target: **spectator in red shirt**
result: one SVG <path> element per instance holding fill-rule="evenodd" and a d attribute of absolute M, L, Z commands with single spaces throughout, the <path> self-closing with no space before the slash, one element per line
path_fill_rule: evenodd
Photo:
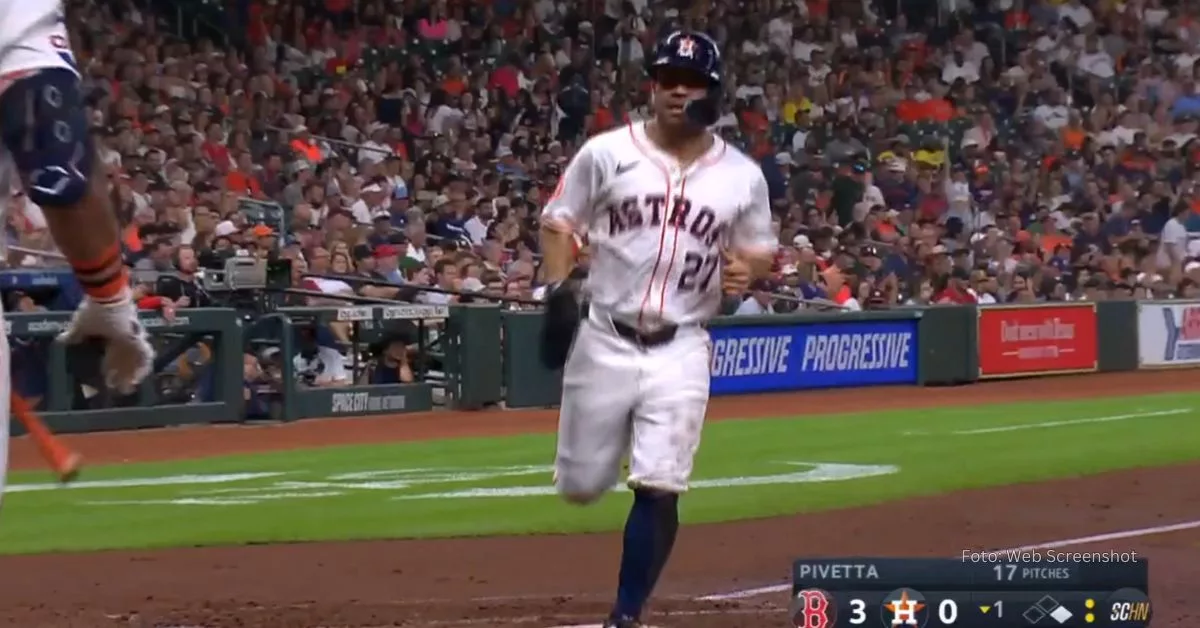
<path fill-rule="evenodd" d="M 240 154 L 236 170 L 232 169 L 226 176 L 226 189 L 239 195 L 250 196 L 256 198 L 264 198 L 261 185 L 255 173 L 252 156 L 248 152 Z"/>
<path fill-rule="evenodd" d="M 1005 14 L 1005 27 L 1011 31 L 1024 31 L 1029 29 L 1031 22 L 1031 15 L 1020 7 L 1014 6 Z"/>
<path fill-rule="evenodd" d="M 944 287 L 935 295 L 934 302 L 940 304 L 973 305 L 977 304 L 977 298 L 967 289 L 970 276 L 968 271 L 960 267 L 954 267 L 949 275 L 939 279 L 945 283 Z"/>
<path fill-rule="evenodd" d="M 499 89 L 504 92 L 508 98 L 516 98 L 519 91 L 519 70 L 511 61 L 500 66 L 493 70 L 490 76 L 488 85 L 489 89 Z"/>
<path fill-rule="evenodd" d="M 202 147 L 205 156 L 211 161 L 218 172 L 227 173 L 233 165 L 229 149 L 224 143 L 224 133 L 221 123 L 211 123 L 206 132 L 206 139 Z"/>
<path fill-rule="evenodd" d="M 924 108 L 924 102 L 917 97 L 918 91 L 916 84 L 909 83 L 905 85 L 905 97 L 896 105 L 895 114 L 899 120 L 906 123 L 913 123 L 922 120 L 926 115 Z"/>
<path fill-rule="evenodd" d="M 921 178 L 918 182 L 918 188 L 921 193 L 918 201 L 917 214 L 921 220 L 936 221 L 949 209 L 949 204 L 941 185 L 934 185 L 929 178 Z"/>
<path fill-rule="evenodd" d="M 267 40 L 268 34 L 268 30 L 264 16 L 263 5 L 259 2 L 254 2 L 249 6 L 248 13 L 247 39 L 250 44 L 257 47 L 264 45 Z"/>

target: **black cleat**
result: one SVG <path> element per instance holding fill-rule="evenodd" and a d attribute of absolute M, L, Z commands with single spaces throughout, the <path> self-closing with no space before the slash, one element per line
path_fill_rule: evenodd
<path fill-rule="evenodd" d="M 603 625 L 603 628 L 645 628 L 641 622 L 634 618 L 626 616 L 610 616 Z"/>

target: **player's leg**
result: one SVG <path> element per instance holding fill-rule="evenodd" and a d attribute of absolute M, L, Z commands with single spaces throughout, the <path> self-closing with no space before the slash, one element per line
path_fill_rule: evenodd
<path fill-rule="evenodd" d="M 48 226 L 60 250 L 68 258 L 87 296 L 104 303 L 127 290 L 126 272 L 120 256 L 119 227 L 110 203 L 104 169 L 96 154 L 78 72 L 59 2 L 50 1 L 30 4 L 28 11 L 42 11 L 46 15 L 16 41 L 8 42 L 0 60 L 0 136 L 22 176 L 29 198 L 44 209 Z"/>
<path fill-rule="evenodd" d="M 42 208 L 54 241 L 69 262 L 86 297 L 61 338 L 69 344 L 92 338 L 105 342 L 104 369 L 106 383 L 122 393 L 132 392 L 153 366 L 153 349 L 138 318 L 123 260 L 118 222 L 109 198 L 104 168 L 96 155 L 81 87 L 63 21 L 51 19 L 62 8 L 58 2 L 30 3 L 29 9 L 51 12 L 49 18 L 16 41 L 8 42 L 0 60 L 0 138 L 20 173 L 28 197 Z"/>
<path fill-rule="evenodd" d="M 709 392 L 710 346 L 707 331 L 698 328 L 680 330 L 678 338 L 665 346 L 648 350 L 643 378 L 643 396 L 634 411 L 629 483 L 635 497 L 625 526 L 617 598 L 610 620 L 638 619 L 664 568 L 673 548 L 678 527 L 678 498 L 687 488 L 706 410 Z"/>
<path fill-rule="evenodd" d="M 630 440 L 630 413 L 638 383 L 635 348 L 625 340 L 599 328 L 600 323 L 586 318 L 582 323 L 564 370 L 562 401 L 560 410 L 555 468 L 555 484 L 560 495 L 569 502 L 580 504 L 592 503 L 618 482 L 623 457 Z"/>
<path fill-rule="evenodd" d="M 41 69 L 12 79 L 0 96 L 0 134 L 24 181 L 29 198 L 45 209 L 46 219 L 59 245 L 75 265 L 82 259 L 98 268 L 87 268 L 79 273 L 86 290 L 91 282 L 89 275 L 97 275 L 100 282 L 120 272 L 119 250 L 114 262 L 111 244 L 118 241 L 116 218 L 111 210 L 101 166 L 95 156 L 91 131 L 77 77 L 70 68 L 54 67 Z"/>

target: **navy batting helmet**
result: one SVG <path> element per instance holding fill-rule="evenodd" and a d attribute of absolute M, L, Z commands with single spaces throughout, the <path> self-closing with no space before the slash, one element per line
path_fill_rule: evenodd
<path fill-rule="evenodd" d="M 715 41 L 706 34 L 676 29 L 656 44 L 654 53 L 648 60 L 648 72 L 654 78 L 660 68 L 679 68 L 694 71 L 708 80 L 708 91 L 705 97 L 693 100 L 687 104 L 686 112 L 690 119 L 698 125 L 709 126 L 715 124 L 720 114 L 721 83 L 722 79 L 720 51 Z"/>

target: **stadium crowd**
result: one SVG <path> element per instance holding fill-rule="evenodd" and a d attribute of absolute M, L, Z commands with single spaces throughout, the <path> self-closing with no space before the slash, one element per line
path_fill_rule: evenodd
<path fill-rule="evenodd" d="M 537 212 L 573 151 L 588 136 L 647 115 L 649 95 L 642 63 L 656 37 L 677 26 L 707 31 L 723 45 L 727 101 L 716 131 L 759 161 L 769 182 L 781 247 L 775 275 L 728 305 L 729 311 L 749 315 L 811 307 L 855 309 L 934 304 L 1190 297 L 1200 296 L 1200 248 L 1188 240 L 1189 228 L 1200 232 L 1200 88 L 1200 23 L 1195 0 L 941 0 L 935 1 L 717 0 L 681 6 L 644 0 L 537 1 L 237 0 L 228 3 L 85 0 L 69 3 L 68 16 L 100 148 L 134 268 L 169 272 L 182 279 L 140 286 L 144 306 L 172 311 L 208 304 L 209 296 L 191 281 L 202 262 L 233 254 L 291 258 L 296 278 L 311 290 L 446 303 L 472 297 L 412 291 L 419 284 L 475 295 L 537 300 Z M 8 212 L 7 242 L 32 249 L 49 247 L 38 209 L 20 198 Z M 51 256 L 10 252 L 8 264 L 22 268 L 53 263 Z M 307 273 L 372 277 L 391 286 L 303 276 Z"/>

